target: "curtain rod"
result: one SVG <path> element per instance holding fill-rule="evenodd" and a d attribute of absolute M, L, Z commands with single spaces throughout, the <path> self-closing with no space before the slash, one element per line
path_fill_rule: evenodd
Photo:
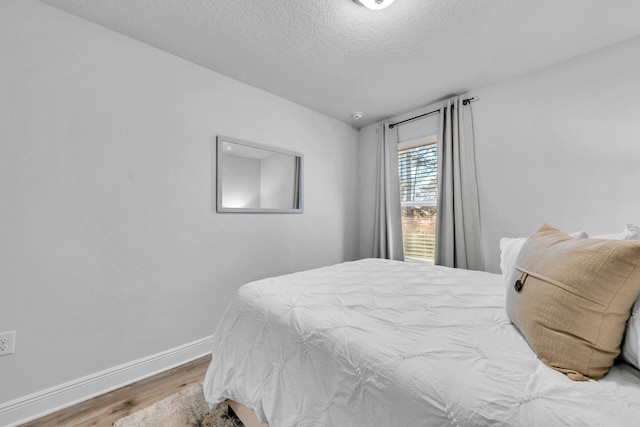
<path fill-rule="evenodd" d="M 421 115 L 398 122 L 390 124 L 389 123 L 389 128 L 391 129 L 396 126 L 400 124 L 418 119 L 424 117 L 432 115 L 440 112 L 440 109 L 439 109 Z M 470 97 L 472 98 L 465 99 L 464 98 L 462 102 L 464 106 L 474 101 L 478 100 L 478 97 Z"/>

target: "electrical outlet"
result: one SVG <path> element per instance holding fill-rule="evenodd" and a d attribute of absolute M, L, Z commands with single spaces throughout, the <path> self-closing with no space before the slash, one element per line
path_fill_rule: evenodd
<path fill-rule="evenodd" d="M 0 356 L 8 355 L 14 353 L 15 337 L 15 331 L 9 331 L 11 332 L 0 333 Z"/>

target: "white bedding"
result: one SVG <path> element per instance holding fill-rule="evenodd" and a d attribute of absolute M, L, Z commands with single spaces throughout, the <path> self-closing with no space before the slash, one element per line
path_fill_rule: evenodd
<path fill-rule="evenodd" d="M 367 259 L 254 282 L 243 286 L 229 306 L 216 332 L 212 363 L 207 373 L 204 388 L 206 400 L 214 407 L 226 399 L 232 399 L 254 410 L 261 421 L 267 421 L 271 427 L 306 426 L 339 427 L 372 426 L 636 426 L 640 425 L 640 377 L 637 371 L 624 364 L 617 364 L 601 381 L 575 382 L 542 364 L 506 316 L 504 306 L 504 284 L 500 275 L 414 263 Z"/>

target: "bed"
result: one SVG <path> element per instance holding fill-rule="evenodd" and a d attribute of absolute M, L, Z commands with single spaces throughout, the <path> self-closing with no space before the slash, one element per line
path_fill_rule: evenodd
<path fill-rule="evenodd" d="M 213 408 L 228 399 L 250 408 L 261 422 L 266 422 L 272 427 L 303 426 L 612 426 L 637 426 L 640 422 L 640 375 L 636 369 L 623 362 L 616 363 L 602 380 L 576 382 L 541 362 L 505 312 L 505 283 L 502 275 L 408 262 L 365 259 L 253 282 L 241 287 L 227 309 L 216 331 L 213 358 L 204 383 L 205 398 Z"/>

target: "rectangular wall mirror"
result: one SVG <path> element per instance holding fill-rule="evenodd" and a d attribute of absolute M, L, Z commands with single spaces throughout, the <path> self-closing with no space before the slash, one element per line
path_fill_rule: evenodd
<path fill-rule="evenodd" d="M 217 212 L 254 213 L 303 213 L 303 156 L 299 153 L 219 135 L 217 139 Z"/>

